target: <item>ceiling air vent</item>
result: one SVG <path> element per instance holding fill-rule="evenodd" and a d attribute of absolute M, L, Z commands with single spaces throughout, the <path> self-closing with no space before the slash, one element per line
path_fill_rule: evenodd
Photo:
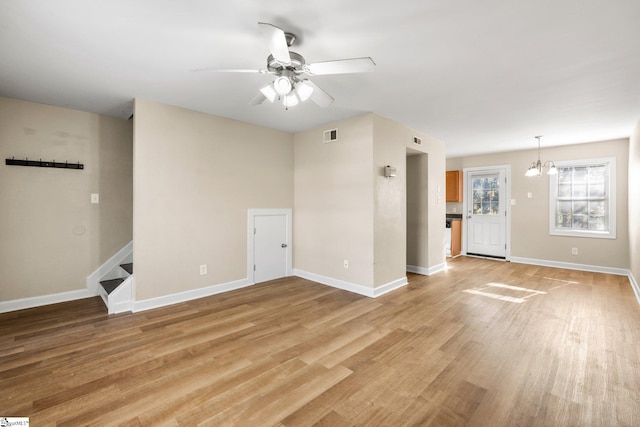
<path fill-rule="evenodd" d="M 328 143 L 337 141 L 337 129 L 333 129 L 329 130 L 325 130 L 323 133 L 323 141 L 324 143 Z"/>
<path fill-rule="evenodd" d="M 422 141 L 421 138 L 414 136 L 413 139 L 413 143 L 417 145 L 422 145 Z"/>

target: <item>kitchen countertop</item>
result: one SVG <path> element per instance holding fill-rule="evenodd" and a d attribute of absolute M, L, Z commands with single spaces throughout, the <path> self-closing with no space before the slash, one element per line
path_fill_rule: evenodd
<path fill-rule="evenodd" d="M 451 213 L 447 213 L 446 215 L 446 219 L 449 220 L 462 220 L 462 214 Z"/>

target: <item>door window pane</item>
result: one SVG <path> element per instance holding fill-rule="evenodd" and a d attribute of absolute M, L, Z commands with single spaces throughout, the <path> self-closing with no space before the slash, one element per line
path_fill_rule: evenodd
<path fill-rule="evenodd" d="M 477 176 L 472 178 L 473 198 L 473 215 L 497 215 L 499 211 L 500 198 L 499 177 L 498 175 L 491 175 L 489 176 Z"/>

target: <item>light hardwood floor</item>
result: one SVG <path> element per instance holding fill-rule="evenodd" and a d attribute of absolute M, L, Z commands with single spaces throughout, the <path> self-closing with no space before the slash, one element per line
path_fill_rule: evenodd
<path fill-rule="evenodd" d="M 224 294 L 146 312 L 108 316 L 99 297 L 0 315 L 0 416 L 29 416 L 32 425 L 125 425 L 350 426 L 456 425 L 499 426 L 537 425 L 544 426 L 640 426 L 640 309 L 626 277 L 523 265 L 470 258 L 451 259 L 449 270 L 430 277 L 409 274 L 410 285 L 373 300 L 297 278 L 282 279 Z"/>

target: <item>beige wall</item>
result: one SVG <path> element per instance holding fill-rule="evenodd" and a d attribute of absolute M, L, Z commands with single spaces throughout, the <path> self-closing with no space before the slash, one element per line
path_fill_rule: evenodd
<path fill-rule="evenodd" d="M 295 256 L 295 269 L 358 285 L 376 288 L 404 278 L 406 274 L 407 256 L 407 148 L 424 153 L 428 163 L 424 168 L 425 180 L 432 184 L 424 188 L 425 211 L 419 213 L 425 220 L 423 237 L 424 259 L 415 265 L 427 268 L 444 263 L 444 215 L 445 205 L 442 197 L 438 200 L 437 189 L 443 191 L 445 163 L 444 144 L 376 114 L 368 114 L 295 134 L 295 208 L 294 212 Z M 333 128 L 338 128 L 338 141 L 327 144 L 322 143 L 322 131 Z M 394 178 L 384 178 L 383 168 L 386 164 L 395 167 L 398 175 Z M 422 147 L 413 147 L 412 138 L 415 134 L 423 139 Z M 349 260 L 349 269 L 344 269 L 343 260 Z"/>
<path fill-rule="evenodd" d="M 247 278 L 247 211 L 251 208 L 291 208 L 293 204 L 293 139 L 292 134 L 138 99 L 135 103 L 134 156 L 134 256 L 136 283 L 136 297 L 138 301 Z M 207 263 L 209 274 L 200 276 L 198 267 Z"/>
<path fill-rule="evenodd" d="M 373 115 L 368 114 L 295 134 L 295 161 L 294 257 L 296 269 L 368 287 L 374 287 L 374 212 L 373 191 L 374 175 L 372 171 L 373 159 Z M 338 128 L 338 141 L 323 144 L 323 130 Z M 349 260 L 349 269 L 344 269 L 343 260 Z"/>
<path fill-rule="evenodd" d="M 406 277 L 406 267 L 407 263 L 406 252 L 407 217 L 406 202 L 407 175 L 406 170 L 406 140 L 411 138 L 410 130 L 396 122 L 377 115 L 373 115 L 373 180 L 374 188 L 373 192 L 374 200 L 374 287 L 381 286 Z M 384 178 L 384 165 L 395 167 L 397 176 L 393 178 Z"/>
<path fill-rule="evenodd" d="M 0 302 L 86 289 L 86 277 L 100 265 L 132 240 L 132 122 L 100 115 L 0 97 L 0 149 L 3 159 L 10 157 L 75 162 L 79 161 L 85 165 L 85 170 L 78 170 L 12 166 L 0 165 L 0 281 Z M 90 204 L 90 193 L 99 193 L 100 204 Z"/>
<path fill-rule="evenodd" d="M 634 278 L 636 283 L 640 283 L 640 119 L 634 128 L 630 139 L 629 156 L 629 178 L 628 182 L 629 186 L 628 200 L 629 208 L 629 239 L 630 243 L 629 247 L 630 265 L 630 269 Z"/>
<path fill-rule="evenodd" d="M 461 169 L 471 167 L 499 165 L 507 164 L 511 166 L 511 198 L 516 200 L 516 205 L 511 206 L 511 257 L 518 257 L 625 269 L 629 267 L 629 239 L 627 198 L 629 141 L 625 139 L 557 147 L 545 148 L 541 150 L 541 160 L 573 160 L 604 157 L 616 157 L 617 177 L 617 239 L 602 239 L 554 236 L 549 236 L 549 177 L 545 174 L 539 177 L 525 177 L 524 173 L 531 163 L 538 156 L 536 150 L 519 151 L 489 155 L 447 159 L 447 170 Z M 570 255 L 573 247 L 578 248 L 578 256 Z M 455 206 L 462 206 L 459 204 L 448 204 L 448 212 Z M 527 198 L 528 191 L 533 195 L 532 199 Z"/>

